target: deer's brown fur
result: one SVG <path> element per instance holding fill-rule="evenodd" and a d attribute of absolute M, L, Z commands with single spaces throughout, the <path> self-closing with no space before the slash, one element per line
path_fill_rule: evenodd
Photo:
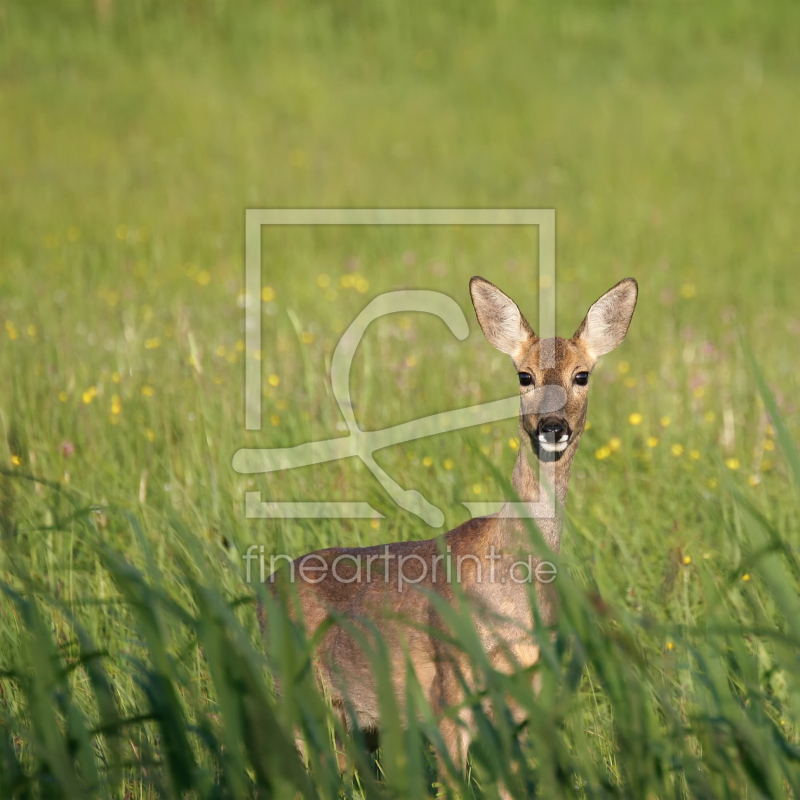
<path fill-rule="evenodd" d="M 507 670 L 534 665 L 540 653 L 530 634 L 533 622 L 525 584 L 498 578 L 507 576 L 527 540 L 522 522 L 508 505 L 497 515 L 472 519 L 437 538 L 361 548 L 331 548 L 315 552 L 314 567 L 328 566 L 303 580 L 300 558 L 295 563 L 296 585 L 307 630 L 313 633 L 332 611 L 353 621 L 375 620 L 395 661 L 394 681 L 402 707 L 404 695 L 405 657 L 407 652 L 430 706 L 441 711 L 463 699 L 458 671 L 469 677 L 468 664 L 443 646 L 442 639 L 429 632 L 443 625 L 427 592 L 434 592 L 452 603 L 454 566 L 448 581 L 443 554 L 451 555 L 451 565 L 461 563 L 459 584 L 468 600 L 485 651 L 495 668 Z M 560 548 L 562 523 L 560 511 L 565 503 L 570 470 L 586 421 L 588 387 L 575 382 L 577 373 L 591 373 L 598 357 L 616 347 L 625 336 L 635 307 L 638 286 L 632 278 L 620 282 L 594 304 L 572 339 L 539 340 L 512 300 L 486 280 L 473 277 L 470 288 L 478 320 L 489 342 L 510 356 L 518 373 L 528 373 L 533 379 L 531 386 L 520 386 L 519 450 L 511 483 L 520 501 L 530 504 L 546 543 L 557 553 Z M 366 731 L 377 731 L 380 726 L 378 699 L 370 662 L 345 628 L 335 624 L 322 637 L 316 663 L 319 677 L 337 706 L 349 705 L 356 712 L 356 724 Z M 464 765 L 470 727 L 444 718 L 441 731 L 454 762 Z M 557 611 L 556 583 L 535 582 L 541 618 L 546 625 L 555 622 Z M 542 421 L 551 418 L 570 432 L 565 448 L 555 452 L 564 442 L 547 443 Z M 555 490 L 555 504 L 542 489 L 537 470 Z M 498 554 L 493 581 L 487 578 L 489 552 Z M 404 556 L 403 574 L 408 580 L 399 588 L 398 563 Z M 366 564 L 371 563 L 371 582 L 366 582 Z M 356 579 L 356 558 L 361 566 L 361 579 Z M 400 625 L 398 618 L 413 624 Z M 341 556 L 335 573 L 334 561 Z"/>

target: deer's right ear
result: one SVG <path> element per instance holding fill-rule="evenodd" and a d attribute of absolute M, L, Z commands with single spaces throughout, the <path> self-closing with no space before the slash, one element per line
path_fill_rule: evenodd
<path fill-rule="evenodd" d="M 470 282 L 470 293 L 478 321 L 486 338 L 495 348 L 511 357 L 515 364 L 527 345 L 536 339 L 535 334 L 512 299 L 491 283 L 476 275 Z"/>

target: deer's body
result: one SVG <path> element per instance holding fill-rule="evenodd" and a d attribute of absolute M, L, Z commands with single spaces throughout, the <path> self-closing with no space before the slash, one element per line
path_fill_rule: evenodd
<path fill-rule="evenodd" d="M 495 669 L 510 670 L 535 664 L 540 653 L 530 633 L 533 623 L 527 584 L 512 578 L 512 567 L 528 541 L 524 523 L 508 504 L 498 515 L 473 519 L 437 538 L 361 548 L 328 548 L 294 561 L 295 581 L 307 630 L 312 633 L 332 612 L 353 621 L 374 620 L 390 652 L 396 656 L 393 679 L 400 699 L 404 697 L 406 651 L 431 708 L 441 710 L 460 701 L 463 693 L 460 674 L 469 678 L 468 666 L 432 632 L 443 626 L 430 593 L 453 601 L 453 582 L 457 582 L 467 599 L 485 652 Z M 636 281 L 624 280 L 595 303 L 573 339 L 538 340 L 511 299 L 487 281 L 473 277 L 470 289 L 480 325 L 492 345 L 511 356 L 521 380 L 520 445 L 511 483 L 519 501 L 526 503 L 550 549 L 559 552 L 562 526 L 561 513 L 566 499 L 570 470 L 586 420 L 588 375 L 599 356 L 615 347 L 625 335 L 636 301 Z M 356 640 L 339 624 L 327 630 L 320 644 L 315 668 L 336 706 L 354 708 L 357 726 L 369 732 L 380 728 L 378 697 L 370 663 Z M 441 731 L 454 762 L 464 764 L 469 737 L 468 728 L 445 719 Z M 556 584 L 534 579 L 540 617 L 549 626 L 557 617 Z M 534 575 L 538 559 L 533 555 L 528 567 Z"/>

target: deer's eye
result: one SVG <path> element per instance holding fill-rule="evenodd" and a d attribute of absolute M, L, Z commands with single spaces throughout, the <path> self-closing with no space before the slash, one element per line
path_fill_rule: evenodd
<path fill-rule="evenodd" d="M 532 375 L 526 372 L 518 372 L 519 381 L 521 386 L 528 386 L 533 384 L 533 379 Z"/>
<path fill-rule="evenodd" d="M 577 373 L 574 378 L 574 382 L 578 385 L 583 386 L 587 386 L 589 379 L 589 373 L 585 371 Z"/>

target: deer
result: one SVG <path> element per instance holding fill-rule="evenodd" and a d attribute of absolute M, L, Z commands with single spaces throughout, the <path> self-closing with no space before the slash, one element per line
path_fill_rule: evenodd
<path fill-rule="evenodd" d="M 496 578 L 509 575 L 521 547 L 528 543 L 523 515 L 532 517 L 549 549 L 559 553 L 570 472 L 586 423 L 590 377 L 598 359 L 620 345 L 627 333 L 637 301 L 638 285 L 632 277 L 620 281 L 593 303 L 572 338 L 539 339 L 513 300 L 490 282 L 478 276 L 471 278 L 469 289 L 477 320 L 488 342 L 511 359 L 520 388 L 519 443 L 511 483 L 518 502 L 507 502 L 497 514 L 472 519 L 435 538 L 355 548 L 326 548 L 294 560 L 291 573 L 307 634 L 311 635 L 331 616 L 379 623 L 383 614 L 410 621 L 408 626 L 383 624 L 380 629 L 395 666 L 393 681 L 399 698 L 404 698 L 404 665 L 408 656 L 430 707 L 440 713 L 462 702 L 464 690 L 458 670 L 469 670 L 430 632 L 442 624 L 431 593 L 454 603 L 453 575 L 441 562 L 445 555 L 458 564 L 457 579 L 491 666 L 505 672 L 534 666 L 541 651 L 531 634 L 534 623 L 528 589 L 523 582 Z M 322 634 L 313 663 L 318 679 L 346 726 L 357 726 L 376 748 L 380 727 L 379 704 L 370 661 L 351 632 L 335 624 Z M 458 717 L 440 716 L 440 734 L 455 768 L 464 771 L 472 735 L 467 711 Z M 532 573 L 540 623 L 549 627 L 557 621 L 558 601 L 555 581 L 541 577 L 535 568 Z M 493 557 L 493 580 L 484 580 L 486 559 Z M 268 578 L 275 592 L 275 579 L 286 580 L 283 568 Z M 532 562 L 538 566 L 542 559 L 534 553 Z"/>

